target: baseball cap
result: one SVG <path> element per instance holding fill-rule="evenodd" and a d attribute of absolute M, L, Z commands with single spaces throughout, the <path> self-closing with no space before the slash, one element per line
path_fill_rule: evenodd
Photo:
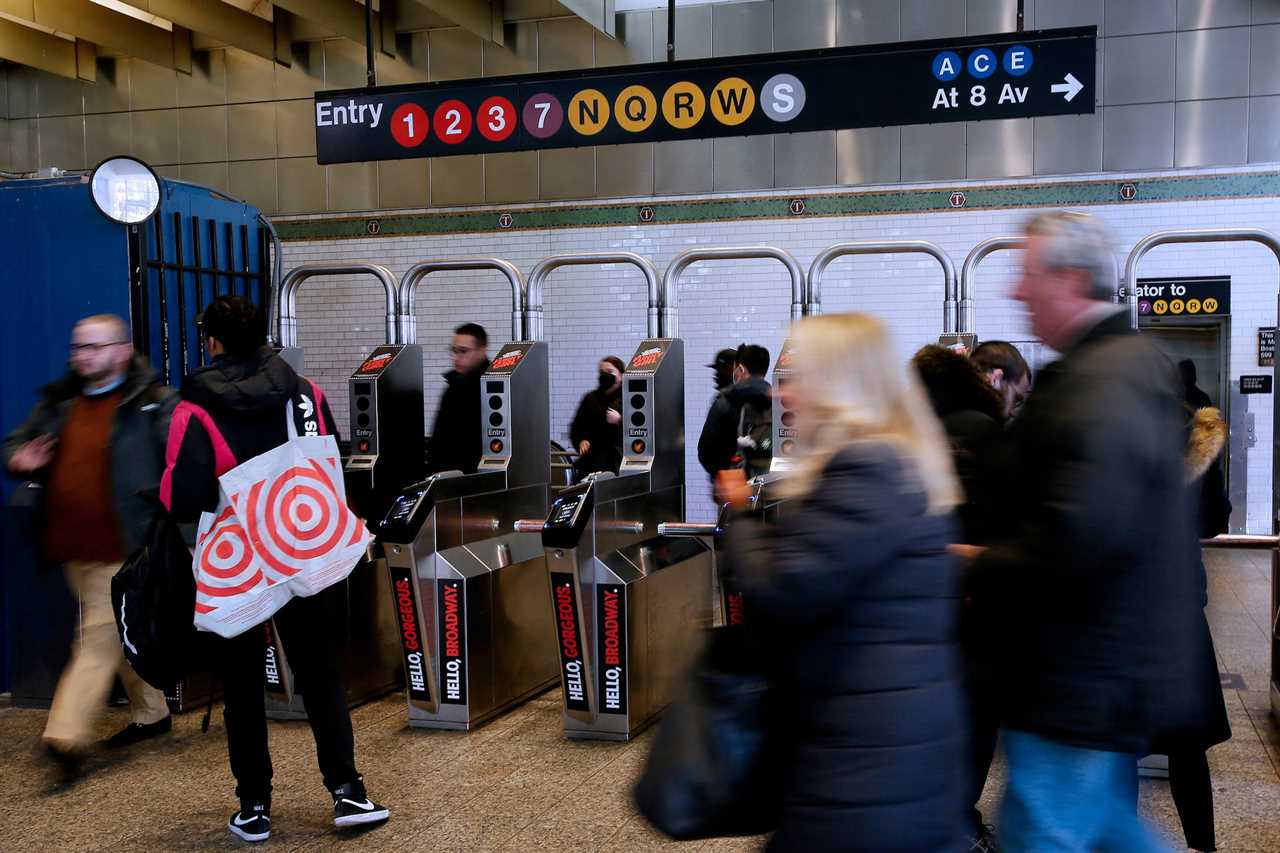
<path fill-rule="evenodd" d="M 716 369 L 726 366 L 732 366 L 736 360 L 737 349 L 729 348 L 720 350 L 716 355 L 712 363 L 705 365 L 709 368 Z"/>

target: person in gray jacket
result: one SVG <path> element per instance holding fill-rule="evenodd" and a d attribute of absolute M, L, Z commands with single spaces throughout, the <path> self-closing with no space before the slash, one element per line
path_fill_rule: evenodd
<path fill-rule="evenodd" d="M 42 398 L 28 418 L 7 437 L 0 452 L 11 476 L 41 483 L 44 496 L 40 536 L 44 560 L 63 564 L 69 586 L 80 598 L 80 637 L 56 690 L 43 738 L 49 756 L 60 766 L 63 782 L 75 778 L 90 742 L 94 722 L 105 701 L 117 673 L 130 699 L 131 723 L 107 742 L 117 748 L 171 731 L 171 718 L 162 692 L 144 682 L 125 662 L 116 631 L 109 582 L 128 555 L 142 545 L 157 505 L 143 494 L 157 487 L 164 469 L 165 442 L 177 395 L 160 381 L 145 359 L 134 353 L 125 322 L 115 315 L 95 315 L 79 321 L 72 334 L 68 374 L 42 389 Z"/>

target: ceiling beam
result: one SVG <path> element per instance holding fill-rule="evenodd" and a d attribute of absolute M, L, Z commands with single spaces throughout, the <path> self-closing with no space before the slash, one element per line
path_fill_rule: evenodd
<path fill-rule="evenodd" d="M 616 23 L 615 0 L 560 0 L 561 4 L 598 30 L 611 37 L 616 37 Z"/>
<path fill-rule="evenodd" d="M 504 0 L 415 0 L 413 1 L 448 19 L 483 39 L 499 44 L 504 44 L 503 24 L 504 18 Z M 594 0 L 599 3 L 607 2 L 612 10 L 614 0 Z"/>
<path fill-rule="evenodd" d="M 341 37 L 362 45 L 365 44 L 365 13 L 364 6 L 351 0 L 274 0 L 275 7 L 308 19 Z M 382 32 L 381 15 L 374 11 L 373 30 L 375 34 Z M 394 42 L 389 50 L 383 50 L 389 55 L 394 55 Z M 374 41 L 382 41 L 376 34 Z"/>
<path fill-rule="evenodd" d="M 27 27 L 7 19 L 0 18 L 0 58 L 70 79 L 85 79 L 91 81 L 96 80 L 96 50 L 92 43 L 71 41 Z"/>
<path fill-rule="evenodd" d="M 190 31 L 177 25 L 171 31 L 151 25 L 86 0 L 0 0 L 0 11 L 60 32 L 71 34 L 109 49 L 165 67 L 190 73 Z"/>
<path fill-rule="evenodd" d="M 255 55 L 271 60 L 277 60 L 274 29 L 271 22 L 219 0 L 125 0 L 129 5 L 163 18 L 194 32 L 202 34 Z"/>

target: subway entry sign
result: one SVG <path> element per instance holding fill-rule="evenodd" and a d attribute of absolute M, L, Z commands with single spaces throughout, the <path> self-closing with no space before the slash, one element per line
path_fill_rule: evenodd
<path fill-rule="evenodd" d="M 1096 27 L 1084 27 L 986 36 L 687 61 L 509 77 L 320 92 L 313 99 L 318 160 L 322 164 L 840 129 L 1094 113 L 1096 97 Z"/>

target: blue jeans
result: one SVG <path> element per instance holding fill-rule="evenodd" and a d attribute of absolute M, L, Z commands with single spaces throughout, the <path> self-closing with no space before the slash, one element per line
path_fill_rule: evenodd
<path fill-rule="evenodd" d="M 1137 853 L 1165 853 L 1169 850 L 1137 815 L 1137 757 L 1133 755 L 1072 747 L 1026 732 L 1005 730 L 1002 736 L 1008 764 L 1008 780 L 999 827 L 1001 849 L 1010 853 L 1085 853 L 1089 851 Z"/>

